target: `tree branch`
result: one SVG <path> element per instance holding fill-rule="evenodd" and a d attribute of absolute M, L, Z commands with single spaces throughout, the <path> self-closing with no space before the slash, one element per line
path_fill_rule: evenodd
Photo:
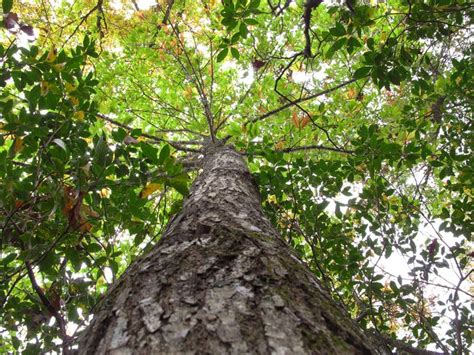
<path fill-rule="evenodd" d="M 400 340 L 391 338 L 390 337 L 379 334 L 377 336 L 381 337 L 384 342 L 391 346 L 396 348 L 401 351 L 411 354 L 420 355 L 443 355 L 447 354 L 446 352 L 442 352 L 432 351 L 424 349 L 420 349 L 412 346 Z"/>
<path fill-rule="evenodd" d="M 353 78 L 344 82 L 333 87 L 299 99 L 294 100 L 277 108 L 266 113 L 249 121 L 247 121 L 245 125 L 249 123 L 253 123 L 267 118 L 297 104 L 314 99 L 314 98 L 330 93 L 348 85 L 360 79 Z"/>
<path fill-rule="evenodd" d="M 156 142 L 164 143 L 168 144 L 177 150 L 188 152 L 201 153 L 202 150 L 185 147 L 183 146 L 188 144 L 193 145 L 198 145 L 203 143 L 199 141 L 176 142 L 174 141 L 169 141 L 162 138 L 158 137 L 145 133 L 141 133 L 140 137 L 141 136 Z M 98 113 L 97 112 L 96 116 L 116 126 L 121 127 L 129 131 L 133 130 L 133 127 L 128 126 L 102 114 Z"/>
<path fill-rule="evenodd" d="M 311 21 L 311 15 L 313 10 L 322 3 L 322 0 L 307 0 L 304 5 L 304 10 L 303 17 L 304 25 L 305 47 L 303 53 L 306 58 L 312 58 L 311 43 L 310 33 Z"/>
<path fill-rule="evenodd" d="M 69 41 L 76 33 L 82 24 L 88 19 L 91 14 L 97 10 L 102 13 L 103 13 L 102 6 L 103 8 L 103 0 L 98 0 L 97 4 L 88 12 L 83 16 L 80 18 L 80 22 L 79 23 L 71 34 L 64 43 L 64 45 L 69 42 Z"/>
<path fill-rule="evenodd" d="M 340 148 L 330 147 L 319 145 L 310 145 L 308 146 L 303 146 L 286 148 L 279 150 L 282 152 L 286 153 L 298 151 L 303 151 L 316 149 L 317 150 L 324 150 L 331 151 L 348 154 L 352 154 L 355 152 L 351 150 L 347 150 Z"/>
<path fill-rule="evenodd" d="M 61 333 L 62 345 L 63 354 L 70 354 L 68 343 L 69 338 L 66 332 L 65 321 L 57 309 L 54 307 L 46 296 L 42 288 L 38 284 L 35 277 L 32 267 L 29 261 L 25 261 L 25 265 L 27 269 L 28 276 L 33 288 L 37 294 L 46 310 L 55 318 L 58 323 L 59 328 Z"/>

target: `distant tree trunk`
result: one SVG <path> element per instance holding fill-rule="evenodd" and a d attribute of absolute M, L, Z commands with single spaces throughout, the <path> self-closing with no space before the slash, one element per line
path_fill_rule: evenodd
<path fill-rule="evenodd" d="M 195 181 L 181 213 L 170 222 L 161 240 L 150 253 L 136 261 L 112 287 L 99 307 L 91 324 L 80 341 L 79 354 L 111 354 L 202 353 L 223 354 L 227 353 L 328 354 L 372 354 L 379 353 L 373 343 L 331 299 L 311 272 L 297 257 L 280 237 L 262 211 L 258 189 L 241 156 L 232 147 L 220 145 L 208 148 L 201 175 Z"/>

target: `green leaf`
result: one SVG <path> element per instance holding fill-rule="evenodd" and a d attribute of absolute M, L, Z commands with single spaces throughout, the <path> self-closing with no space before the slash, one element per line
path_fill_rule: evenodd
<path fill-rule="evenodd" d="M 388 75 L 389 81 L 396 85 L 400 85 L 402 79 L 401 76 L 400 70 L 397 68 L 396 68 L 389 71 Z"/>
<path fill-rule="evenodd" d="M 186 197 L 189 193 L 188 184 L 188 180 L 187 176 L 178 176 L 178 177 L 167 179 L 166 184 L 174 188 L 182 195 Z"/>
<path fill-rule="evenodd" d="M 232 47 L 231 48 L 231 53 L 234 58 L 238 60 L 240 57 L 239 51 L 236 48 Z"/>
<path fill-rule="evenodd" d="M 250 18 L 248 18 L 243 21 L 248 25 L 259 25 L 259 22 L 257 20 Z"/>
<path fill-rule="evenodd" d="M 249 32 L 247 25 L 243 22 L 241 22 L 239 29 L 239 31 L 242 37 L 245 38 L 246 38 Z"/>
<path fill-rule="evenodd" d="M 362 67 L 356 70 L 353 75 L 354 79 L 359 79 L 364 77 L 368 75 L 371 71 L 372 67 L 369 67 L 365 66 L 367 67 Z"/>
<path fill-rule="evenodd" d="M 2 6 L 4 15 L 5 14 L 10 12 L 12 8 L 13 4 L 13 0 L 2 0 Z"/>
<path fill-rule="evenodd" d="M 330 29 L 329 30 L 329 31 L 333 36 L 340 37 L 345 35 L 346 33 L 346 31 L 344 27 L 341 23 L 336 23 L 336 26 Z"/>
<path fill-rule="evenodd" d="M 108 150 L 108 146 L 106 141 L 104 137 L 101 135 L 98 140 L 95 146 L 94 152 L 94 156 L 95 160 L 100 166 L 105 167 L 107 164 Z"/>
<path fill-rule="evenodd" d="M 326 58 L 332 58 L 333 54 L 343 47 L 347 40 L 346 38 L 340 38 L 332 45 L 326 53 Z"/>
<path fill-rule="evenodd" d="M 142 152 L 145 157 L 149 159 L 154 163 L 158 163 L 158 157 L 157 159 L 158 149 L 145 142 L 141 142 L 140 145 Z M 161 153 L 160 156 L 161 158 Z"/>
<path fill-rule="evenodd" d="M 170 146 L 167 144 L 165 144 L 161 150 L 159 156 L 158 162 L 159 164 L 163 164 L 168 157 L 169 159 L 170 153 Z"/>
<path fill-rule="evenodd" d="M 227 48 L 225 48 L 219 52 L 216 59 L 217 59 L 217 62 L 222 62 L 225 58 L 227 55 L 229 51 L 229 49 Z"/>

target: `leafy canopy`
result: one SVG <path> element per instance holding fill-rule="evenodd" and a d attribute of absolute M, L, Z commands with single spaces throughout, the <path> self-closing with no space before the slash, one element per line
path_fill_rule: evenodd
<path fill-rule="evenodd" d="M 131 262 L 157 242 L 170 216 L 178 212 L 200 164 L 202 145 L 211 140 L 224 139 L 245 155 L 261 189 L 264 208 L 285 239 L 361 326 L 378 334 L 394 346 L 393 338 L 421 348 L 429 346 L 448 352 L 467 352 L 473 341 L 469 305 L 472 258 L 473 206 L 472 106 L 473 98 L 472 3 L 461 0 L 405 0 L 336 2 L 256 0 L 190 1 L 183 0 L 137 1 L 2 0 L 3 24 L 0 34 L 0 222 L 1 226 L 0 275 L 0 352 L 67 351 L 85 325 L 98 299 Z"/>

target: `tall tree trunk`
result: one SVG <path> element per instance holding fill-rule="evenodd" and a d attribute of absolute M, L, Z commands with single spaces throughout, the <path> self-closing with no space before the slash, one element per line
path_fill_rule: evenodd
<path fill-rule="evenodd" d="M 113 286 L 99 307 L 91 324 L 80 341 L 79 354 L 105 354 L 205 353 L 222 354 L 226 353 L 331 354 L 370 354 L 379 352 L 371 341 L 329 297 L 305 265 L 297 258 L 280 237 L 262 211 L 258 189 L 242 158 L 233 148 L 221 145 L 208 148 L 201 175 L 195 181 L 181 213 L 170 222 L 161 240 L 149 254 L 136 261 Z"/>

